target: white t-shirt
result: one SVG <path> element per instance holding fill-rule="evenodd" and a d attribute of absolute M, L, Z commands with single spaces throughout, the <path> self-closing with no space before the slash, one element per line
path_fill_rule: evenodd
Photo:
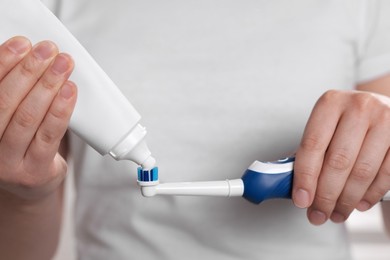
<path fill-rule="evenodd" d="M 250 0 L 138 1 L 70 0 L 53 2 L 48 0 L 48 4 L 122 90 L 143 117 L 141 123 L 148 128 L 147 142 L 158 163 L 161 181 L 190 181 L 238 178 L 254 160 L 273 160 L 292 154 L 298 145 L 307 119 L 316 100 L 328 89 L 353 89 L 358 82 L 372 79 L 390 71 L 390 5 L 390 1 L 328 0 Z M 130 162 L 117 162 L 108 156 L 102 157 L 73 135 L 72 150 L 75 163 L 77 198 L 75 217 L 78 255 L 80 259 L 106 260 L 111 259 L 197 259 L 272 259 L 327 260 L 350 259 L 344 225 L 329 223 L 316 228 L 308 223 L 305 210 L 295 208 L 290 200 L 271 200 L 255 206 L 241 198 L 184 197 L 142 197 L 136 183 L 136 165 Z"/>

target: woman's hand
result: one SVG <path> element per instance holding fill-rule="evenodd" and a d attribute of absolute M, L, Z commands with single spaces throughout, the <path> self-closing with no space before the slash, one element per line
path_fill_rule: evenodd
<path fill-rule="evenodd" d="M 74 65 L 70 55 L 59 53 L 55 44 L 48 41 L 41 42 L 32 47 L 28 39 L 21 37 L 15 37 L 0 45 L 0 180 L 0 192 L 12 197 L 28 200 L 38 199 L 54 191 L 61 183 L 66 173 L 66 162 L 58 153 L 59 145 L 66 131 L 70 117 L 76 101 L 76 86 L 68 80 Z"/>
<path fill-rule="evenodd" d="M 294 167 L 294 176 L 293 199 L 296 206 L 303 208 L 308 208 L 307 214 L 311 224 L 320 225 L 330 219 L 336 223 L 344 222 L 355 208 L 362 211 L 367 210 L 381 199 L 390 188 L 390 156 L 388 152 L 390 144 L 390 99 L 385 96 L 368 92 L 352 91 L 340 91 L 332 90 L 325 93 L 317 102 L 308 121 L 300 146 L 296 154 L 296 159 Z"/>

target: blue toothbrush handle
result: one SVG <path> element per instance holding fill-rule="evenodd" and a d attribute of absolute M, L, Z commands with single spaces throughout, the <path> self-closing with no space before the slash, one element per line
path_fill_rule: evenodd
<path fill-rule="evenodd" d="M 255 161 L 245 172 L 242 178 L 244 185 L 244 190 L 243 197 L 253 203 L 258 204 L 267 199 L 282 198 L 290 199 L 292 191 L 293 169 L 295 157 L 290 157 L 273 162 L 263 162 Z"/>

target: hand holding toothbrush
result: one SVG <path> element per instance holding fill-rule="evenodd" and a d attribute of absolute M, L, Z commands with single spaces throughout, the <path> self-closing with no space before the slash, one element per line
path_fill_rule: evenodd
<path fill-rule="evenodd" d="M 217 181 L 170 183 L 159 183 L 158 176 L 158 169 L 139 169 L 138 180 L 143 195 L 147 197 L 158 195 L 226 196 L 224 197 L 241 196 L 254 203 L 258 204 L 267 199 L 280 198 L 293 198 L 295 204 L 299 207 L 308 209 L 308 217 L 311 223 L 318 225 L 322 224 L 330 218 L 335 222 L 344 222 L 354 209 L 366 210 L 383 198 L 388 201 L 390 194 L 390 177 L 388 173 L 390 168 L 390 157 L 387 153 L 390 142 L 390 135 L 386 134 L 390 126 L 390 99 L 384 96 L 367 92 L 345 91 L 329 91 L 321 97 L 314 108 L 295 158 L 291 157 L 272 162 L 265 162 L 255 161 L 245 172 L 241 179 Z"/>
<path fill-rule="evenodd" d="M 316 225 L 324 224 L 329 218 L 335 222 L 344 222 L 355 208 L 361 211 L 367 210 L 379 201 L 390 188 L 390 154 L 388 153 L 390 145 L 390 99 L 385 96 L 368 92 L 354 91 L 340 91 L 332 90 L 325 93 L 317 102 L 308 121 L 299 149 L 297 150 L 294 168 L 294 184 L 292 196 L 296 206 L 303 208 L 308 208 L 307 213 L 310 222 Z"/>

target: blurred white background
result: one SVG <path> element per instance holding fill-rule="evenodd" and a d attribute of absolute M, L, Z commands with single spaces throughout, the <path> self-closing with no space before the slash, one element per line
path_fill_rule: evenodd
<path fill-rule="evenodd" d="M 347 223 L 347 227 L 349 232 L 349 236 L 351 241 L 351 247 L 354 259 L 355 260 L 390 260 L 390 236 L 386 234 L 383 222 L 380 204 L 378 204 L 367 212 L 361 213 L 363 212 L 354 211 Z"/>

